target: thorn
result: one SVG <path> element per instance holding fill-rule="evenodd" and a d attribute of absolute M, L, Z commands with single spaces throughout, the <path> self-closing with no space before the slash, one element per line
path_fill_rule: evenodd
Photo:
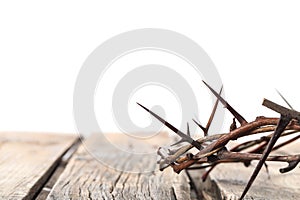
<path fill-rule="evenodd" d="M 182 139 L 178 141 L 173 144 L 169 145 L 171 146 L 174 146 L 184 142 L 188 142 L 186 140 Z"/>
<path fill-rule="evenodd" d="M 136 103 L 147 111 L 149 112 L 149 109 L 140 104 L 141 103 L 136 102 Z"/>
<path fill-rule="evenodd" d="M 224 106 L 224 107 L 228 109 L 239 122 L 242 125 L 246 124 L 247 122 L 234 108 L 230 106 L 228 102 L 227 103 L 225 99 L 224 99 L 214 90 L 204 81 L 203 82 L 211 91 L 220 101 Z"/>
<path fill-rule="evenodd" d="M 261 158 L 258 163 L 250 178 L 240 198 L 240 200 L 242 200 L 245 196 L 248 191 L 256 178 L 259 172 L 266 160 L 276 142 L 289 123 L 292 118 L 289 116 L 287 116 L 281 115 L 280 119 L 276 128 L 266 148 L 263 153 Z"/>
<path fill-rule="evenodd" d="M 233 120 L 233 121 L 231 125 L 230 126 L 230 132 L 236 129 L 237 127 L 236 122 L 234 117 Z"/>
<path fill-rule="evenodd" d="M 187 135 L 190 136 L 192 136 L 190 134 L 189 123 L 187 123 Z"/>
<path fill-rule="evenodd" d="M 268 166 L 266 162 L 264 164 L 268 177 L 268 179 L 270 179 L 270 175 Z"/>
<path fill-rule="evenodd" d="M 180 133 L 184 134 L 181 132 L 176 128 L 170 124 L 162 118 L 150 110 L 139 103 L 138 102 L 136 103 L 140 106 L 156 118 L 164 124 L 174 132 L 178 134 L 179 136 L 180 134 Z"/>
<path fill-rule="evenodd" d="M 200 129 L 204 132 L 204 135 L 205 137 L 207 132 L 205 127 L 204 127 L 194 119 L 192 119 L 197 126 L 201 128 Z"/>
<path fill-rule="evenodd" d="M 201 145 L 201 144 L 194 140 L 189 136 L 185 134 L 176 128 L 172 125 L 156 114 L 147 108 L 142 105 L 138 103 L 136 104 L 140 105 L 143 108 L 153 116 L 174 132 L 179 136 L 183 139 L 182 140 L 186 141 L 191 144 L 199 150 L 201 151 L 204 148 Z"/>
<path fill-rule="evenodd" d="M 193 115 L 195 120 L 196 119 L 198 121 L 200 121 L 195 113 Z"/>
<path fill-rule="evenodd" d="M 290 109 L 294 110 L 292 106 L 291 107 L 291 103 L 290 105 L 289 103 L 283 95 L 276 89 L 277 92 L 280 96 L 290 108 Z"/>
<path fill-rule="evenodd" d="M 212 122 L 213 119 L 216 112 L 219 101 L 219 99 L 218 97 L 215 103 L 209 119 L 208 121 L 205 130 L 206 128 L 206 133 L 205 135 L 209 134 L 208 133 L 208 131 Z M 222 86 L 219 92 L 219 96 L 221 95 L 223 88 L 223 86 Z"/>
<path fill-rule="evenodd" d="M 184 142 L 187 142 L 187 140 L 183 138 L 173 144 L 169 145 L 171 146 L 174 146 Z M 187 135 L 190 136 L 189 124 L 187 122 Z"/>

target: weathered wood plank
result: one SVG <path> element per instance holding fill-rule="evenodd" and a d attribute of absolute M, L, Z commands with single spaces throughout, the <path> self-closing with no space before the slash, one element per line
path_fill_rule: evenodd
<path fill-rule="evenodd" d="M 76 151 L 81 143 L 82 142 L 78 140 L 78 142 L 73 145 L 72 146 L 63 156 L 60 160 L 57 167 L 55 169 L 51 176 L 41 190 L 36 198 L 36 200 L 45 200 L 49 194 L 54 185 L 57 181 L 60 175 L 61 175 L 70 159 Z"/>
<path fill-rule="evenodd" d="M 0 135 L 0 199 L 31 199 L 36 196 L 40 189 L 45 183 L 53 171 L 62 155 L 67 151 L 77 139 L 77 137 L 73 135 L 50 134 L 34 133 L 22 133 L 2 132 Z"/>
<path fill-rule="evenodd" d="M 289 200 L 300 199 L 300 171 L 299 167 L 290 172 L 283 174 L 279 173 L 279 169 L 288 165 L 286 163 L 268 162 L 269 176 L 264 168 L 262 169 L 245 198 L 246 199 L 269 199 L 275 200 L 284 199 Z M 216 199 L 229 199 L 233 200 L 239 198 L 253 171 L 257 163 L 253 161 L 251 166 L 247 168 L 241 163 L 219 164 L 212 172 L 209 179 L 204 183 L 199 182 L 199 188 L 208 194 L 207 199 Z M 283 150 L 277 152 L 274 154 L 287 154 L 283 152 L 291 154 L 299 152 L 299 142 L 288 146 Z M 193 172 L 194 176 L 195 172 Z"/>
<path fill-rule="evenodd" d="M 187 200 L 190 199 L 190 192 L 189 181 L 185 173 L 178 175 L 174 173 L 171 169 L 166 170 L 163 172 L 158 171 L 156 164 L 156 156 L 150 156 L 136 157 L 127 153 L 126 150 L 121 151 L 117 151 L 93 137 L 88 139 L 90 147 L 96 144 L 92 149 L 99 152 L 102 156 L 102 163 L 92 157 L 82 145 L 68 164 L 47 199 L 107 199 L 183 199 Z M 111 142 L 121 148 L 141 151 L 147 149 L 157 150 L 158 145 L 167 139 L 159 137 L 151 142 L 145 140 L 140 144 L 123 135 L 111 134 L 107 136 Z"/>

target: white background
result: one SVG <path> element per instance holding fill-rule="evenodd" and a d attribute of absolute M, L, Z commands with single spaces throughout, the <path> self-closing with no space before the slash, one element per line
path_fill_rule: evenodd
<path fill-rule="evenodd" d="M 160 28 L 167 29 L 181 33 L 198 43 L 208 54 L 216 65 L 223 82 L 226 93 L 226 99 L 235 107 L 250 121 L 258 115 L 279 116 L 260 106 L 264 97 L 285 105 L 275 91 L 275 87 L 282 93 L 296 109 L 300 110 L 299 78 L 300 55 L 300 4 L 296 1 L 231 1 L 185 1 L 154 1 L 108 1 L 104 3 L 89 1 L 51 1 L 47 3 L 40 1 L 1 1 L 0 8 L 0 131 L 36 131 L 76 133 L 77 129 L 73 119 L 73 93 L 75 81 L 82 64 L 90 53 L 100 44 L 110 38 L 123 32 L 141 28 Z M 180 121 L 180 107 L 169 92 L 161 96 L 161 102 L 157 102 L 157 98 L 151 103 L 159 103 L 166 108 L 168 119 L 176 124 Z M 136 110 L 132 106 L 136 99 L 142 100 L 147 99 L 147 105 L 151 104 L 146 93 L 140 90 L 129 104 L 130 114 L 137 124 L 143 126 L 150 122 L 146 114 Z M 113 122 L 109 120 L 103 123 L 107 132 L 119 131 Z M 165 92 L 157 88 L 148 89 L 153 96 L 155 92 Z M 99 114 L 109 119 L 111 115 L 109 110 Z M 110 81 L 118 82 L 118 75 L 111 76 Z M 198 117 L 203 121 L 207 118 L 208 111 L 204 111 L 205 116 Z M 226 121 L 231 121 L 231 115 L 226 115 Z M 225 122 L 224 131 L 228 129 L 229 124 Z M 108 94 L 114 88 L 106 88 Z M 209 100 L 207 105 L 209 111 L 211 105 Z M 198 81 L 201 86 L 200 79 L 192 79 Z"/>

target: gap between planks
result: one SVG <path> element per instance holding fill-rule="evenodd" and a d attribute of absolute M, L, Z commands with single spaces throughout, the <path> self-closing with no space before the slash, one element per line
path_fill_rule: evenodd
<path fill-rule="evenodd" d="M 66 166 L 69 161 L 80 145 L 81 143 L 81 139 L 76 140 L 74 143 L 64 154 L 59 161 L 47 180 L 38 193 L 36 198 L 34 199 L 39 200 L 45 200 L 49 194 L 57 180 L 64 170 Z"/>
<path fill-rule="evenodd" d="M 156 160 L 157 156 L 156 151 L 160 143 L 166 143 L 170 138 L 165 136 L 148 140 L 138 141 L 131 139 L 121 134 L 109 134 L 102 138 L 97 135 L 95 135 L 87 139 L 85 145 L 89 147 L 89 151 L 93 151 L 101 160 L 96 160 L 87 150 L 82 144 L 70 160 L 51 191 L 47 199 L 49 200 L 60 199 L 182 199 L 187 200 L 192 199 L 191 194 L 190 182 L 187 176 L 184 172 L 178 175 L 173 172 L 170 168 L 162 172 L 157 169 Z M 151 150 L 149 155 L 141 156 L 136 156 L 130 152 L 135 150 L 142 151 L 147 150 Z"/>
<path fill-rule="evenodd" d="M 8 199 L 12 200 L 25 199 L 33 199 L 37 194 L 48 179 L 60 159 L 64 154 L 77 139 L 77 137 L 73 135 L 54 134 L 44 133 L 9 132 L 0 132 L 0 139 L 0 199 Z"/>

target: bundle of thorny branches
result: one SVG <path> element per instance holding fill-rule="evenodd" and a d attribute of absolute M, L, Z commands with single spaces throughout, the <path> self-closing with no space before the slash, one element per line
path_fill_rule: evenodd
<path fill-rule="evenodd" d="M 266 161 L 273 161 L 284 162 L 288 163 L 287 167 L 279 169 L 281 173 L 285 173 L 294 169 L 298 164 L 300 160 L 300 154 L 294 155 L 270 155 L 270 152 L 278 149 L 288 144 L 297 140 L 300 136 L 298 133 L 300 130 L 300 112 L 295 111 L 281 94 L 279 93 L 286 103 L 288 104 L 289 108 L 284 107 L 264 98 L 262 105 L 279 113 L 281 118 L 271 118 L 260 116 L 253 121 L 249 122 L 243 117 L 221 97 L 222 87 L 219 93 L 214 90 L 207 84 L 203 81 L 205 84 L 217 98 L 217 99 L 207 124 L 204 128 L 199 122 L 192 120 L 204 131 L 204 137 L 194 140 L 190 135 L 188 123 L 187 126 L 187 134 L 182 132 L 153 112 L 142 105 L 137 103 L 143 108 L 177 134 L 181 139 L 171 146 L 176 146 L 185 142 L 190 143 L 187 145 L 181 145 L 177 148 L 158 148 L 158 155 L 162 158 L 158 161 L 161 171 L 168 167 L 172 167 L 175 172 L 178 173 L 185 169 L 199 169 L 208 168 L 201 178 L 205 180 L 208 175 L 214 168 L 217 164 L 232 162 L 242 162 L 245 166 L 249 166 L 252 160 L 259 160 L 257 165 L 244 190 L 240 198 L 243 199 L 264 164 L 267 169 Z M 229 133 L 209 135 L 207 133 L 215 114 L 219 101 L 234 116 Z M 240 144 L 230 149 L 225 148 L 229 141 L 243 137 L 261 133 L 269 133 L 269 135 L 262 136 L 258 139 L 248 141 Z M 279 138 L 287 136 L 288 134 L 291 138 L 279 144 L 275 144 Z M 198 150 L 196 154 L 193 154 L 188 151 L 194 147 Z M 237 126 L 235 119 L 239 122 L 240 126 Z"/>

